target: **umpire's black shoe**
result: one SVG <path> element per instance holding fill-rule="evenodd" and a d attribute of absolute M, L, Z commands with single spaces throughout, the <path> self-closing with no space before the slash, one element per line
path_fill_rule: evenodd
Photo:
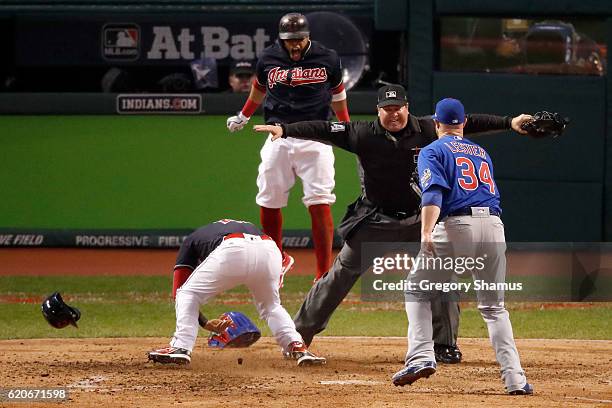
<path fill-rule="evenodd" d="M 462 353 L 456 345 L 455 346 L 438 344 L 434 344 L 434 349 L 436 362 L 439 362 L 449 364 L 456 364 L 461 362 L 462 357 Z"/>

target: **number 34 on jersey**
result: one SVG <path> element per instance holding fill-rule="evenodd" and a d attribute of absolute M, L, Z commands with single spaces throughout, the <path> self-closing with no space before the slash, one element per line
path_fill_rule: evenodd
<path fill-rule="evenodd" d="M 485 200 L 498 195 L 497 187 L 494 180 L 492 164 L 488 155 L 484 149 L 469 140 L 458 137 L 450 137 L 446 136 L 425 147 L 419 154 L 417 164 L 419 171 L 421 186 L 424 192 L 432 185 L 437 185 L 448 190 L 450 194 L 447 198 L 451 201 L 455 199 L 460 201 L 465 193 L 478 191 L 478 195 L 482 194 L 480 199 Z"/>
<path fill-rule="evenodd" d="M 489 163 L 485 161 L 481 161 L 477 172 L 476 167 L 472 159 L 465 157 L 455 157 L 455 164 L 460 170 L 457 180 L 460 187 L 468 191 L 472 191 L 478 188 L 479 182 L 483 185 L 489 186 L 488 187 L 490 194 L 495 194 L 495 185 L 492 178 Z"/>

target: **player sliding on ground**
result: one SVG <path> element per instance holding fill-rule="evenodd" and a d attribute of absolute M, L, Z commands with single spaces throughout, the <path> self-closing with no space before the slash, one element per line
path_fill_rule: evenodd
<path fill-rule="evenodd" d="M 199 314 L 199 308 L 220 293 L 243 284 L 252 292 L 254 302 L 261 318 L 266 321 L 282 350 L 285 357 L 295 359 L 298 366 L 325 364 L 325 358 L 316 356 L 307 349 L 291 318 L 280 303 L 279 288 L 282 281 L 281 264 L 281 253 L 273 240 L 249 222 L 224 219 L 199 228 L 187 237 L 180 248 L 175 267 L 176 313 L 176 329 L 169 346 L 148 352 L 148 358 L 154 362 L 184 364 L 191 362 L 191 354 L 195 344 L 200 324 L 208 330 L 220 333 L 224 332 L 232 322 L 222 319 L 207 320 Z"/>

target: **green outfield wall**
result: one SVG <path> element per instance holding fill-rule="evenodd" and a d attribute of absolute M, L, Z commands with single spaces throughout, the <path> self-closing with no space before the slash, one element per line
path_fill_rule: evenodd
<path fill-rule="evenodd" d="M 612 147 L 610 143 L 612 118 L 612 83 L 610 76 L 612 33 L 612 2 L 604 1 L 550 0 L 502 2 L 487 0 L 471 0 L 459 2 L 451 0 L 409 0 L 407 37 L 410 48 L 405 55 L 409 73 L 408 82 L 412 113 L 427 114 L 433 111 L 437 100 L 444 97 L 459 97 L 466 105 L 466 111 L 510 115 L 546 110 L 560 112 L 572 120 L 563 137 L 552 140 L 534 140 L 506 135 L 474 139 L 490 152 L 495 168 L 495 177 L 502 196 L 503 218 L 506 228 L 506 239 L 514 241 L 612 241 Z M 531 18 L 542 20 L 562 20 L 570 18 L 599 19 L 605 28 L 607 49 L 607 74 L 599 76 L 561 75 L 519 75 L 472 72 L 459 73 L 444 71 L 440 68 L 440 20 L 448 17 Z"/>
<path fill-rule="evenodd" d="M 232 135 L 225 128 L 225 116 L 0 116 L 0 137 L 2 169 L 0 179 L 3 192 L 0 202 L 0 227 L 50 229 L 172 229 L 191 228 L 219 219 L 228 217 L 253 221 L 258 225 L 259 209 L 255 203 L 257 167 L 260 161 L 259 151 L 266 137 L 249 129 Z M 336 193 L 338 200 L 333 209 L 334 220 L 340 220 L 347 204 L 360 193 L 355 158 L 352 154 L 336 149 Z M 284 213 L 285 229 L 310 229 L 308 213 L 301 201 L 301 184 L 291 191 L 289 206 Z M 250 123 L 260 123 L 261 117 L 256 117 Z"/>

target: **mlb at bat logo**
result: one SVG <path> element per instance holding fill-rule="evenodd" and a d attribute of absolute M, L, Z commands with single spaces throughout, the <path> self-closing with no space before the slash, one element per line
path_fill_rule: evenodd
<path fill-rule="evenodd" d="M 140 53 L 140 27 L 135 24 L 106 24 L 102 30 L 102 55 L 105 59 L 115 61 L 129 61 L 138 60 Z"/>

